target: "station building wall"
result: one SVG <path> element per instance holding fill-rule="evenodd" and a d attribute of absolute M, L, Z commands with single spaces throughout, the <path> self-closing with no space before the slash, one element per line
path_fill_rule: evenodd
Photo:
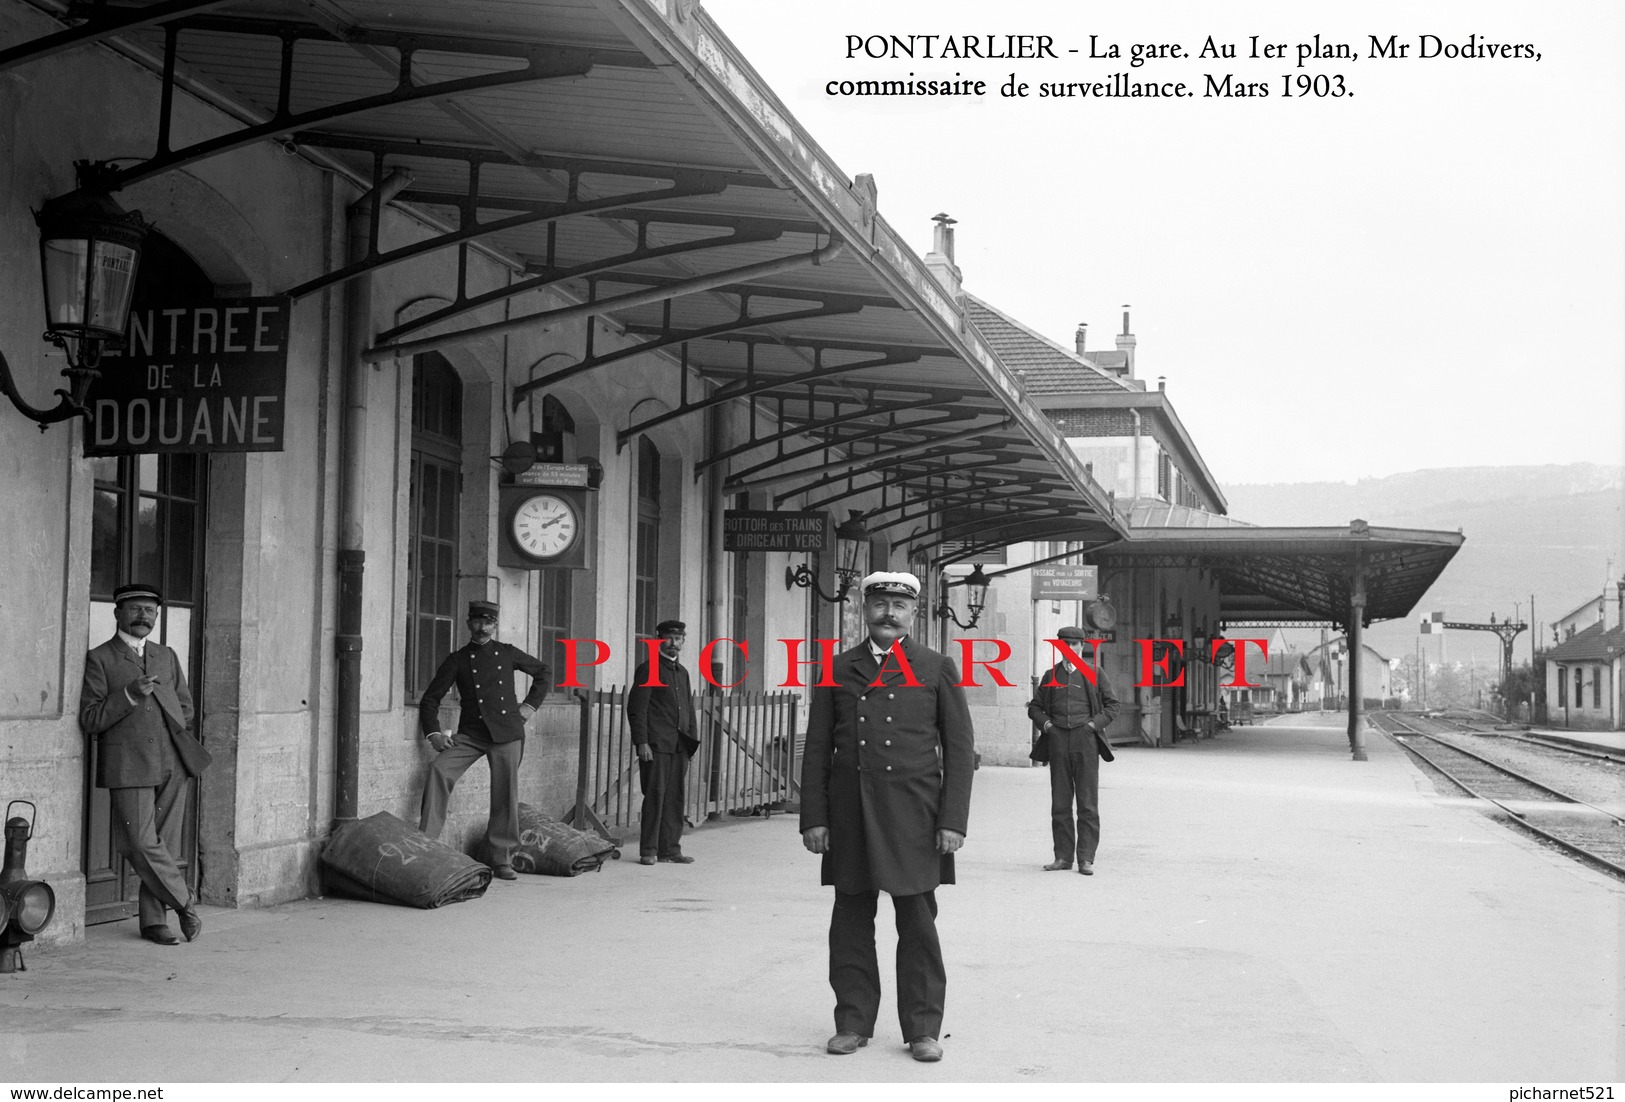
<path fill-rule="evenodd" d="M 410 359 L 364 369 L 361 508 L 347 521 L 342 509 L 346 365 L 360 342 L 347 323 L 357 293 L 368 337 L 439 306 L 454 283 L 455 248 L 375 271 L 361 291 L 341 286 L 303 298 L 293 310 L 283 452 L 211 455 L 199 730 L 216 760 L 199 787 L 199 858 L 203 901 L 220 906 L 269 905 L 319 891 L 319 857 L 335 808 L 335 665 L 339 550 L 351 541 L 364 549 L 359 815 L 385 810 L 414 823 L 429 752 L 404 678 L 412 438 Z M 14 522 L 0 529 L 0 607 L 17 630 L 0 633 L 0 795 L 38 805 L 28 870 L 53 884 L 59 908 L 43 944 L 83 936 L 86 740 L 76 721 L 85 652 L 93 643 L 88 606 L 93 478 L 77 422 L 41 432 L 9 407 L 0 410 L 0 505 Z M 25 395 L 44 406 L 63 362 L 37 337 L 44 327 L 33 208 L 73 187 L 73 161 L 150 155 L 160 90 L 153 76 L 106 51 L 87 48 L 0 80 L 0 143 L 8 150 L 0 199 L 0 285 L 14 309 L 0 313 L 0 344 Z M 344 263 L 349 214 L 359 187 L 265 142 L 157 176 L 118 195 L 196 261 L 223 294 L 273 295 Z M 778 689 L 790 670 L 780 639 L 834 633 L 835 608 L 784 584 L 785 571 L 807 556 L 758 552 L 738 561 L 717 546 L 724 501 L 717 476 L 695 477 L 695 463 L 712 448 L 748 439 L 745 410 L 735 404 L 670 422 L 648 433 L 663 455 L 660 614 L 690 624 L 690 668 L 705 637 L 730 634 L 738 592 L 753 651 L 747 688 Z M 538 652 L 549 615 L 539 574 L 496 566 L 499 454 L 510 440 L 541 429 L 542 393 L 510 413 L 511 387 L 579 354 L 590 323 L 601 351 L 629 340 L 604 321 L 580 321 L 444 349 L 463 394 L 458 602 L 492 597 L 501 603 L 500 637 Z M 678 402 L 678 367 L 650 354 L 573 378 L 547 391 L 575 421 L 564 459 L 601 462 L 592 568 L 569 579 L 571 634 L 609 643 L 611 659 L 581 677 L 588 686 L 626 685 L 641 655 L 632 586 L 638 447 L 617 432 Z M 579 708 L 573 696 L 555 691 L 534 721 L 521 774 L 521 798 L 556 816 L 574 798 Z M 471 846 L 484 829 L 488 775 L 475 768 L 458 785 L 443 839 Z M 176 96 L 175 144 L 218 133 L 225 123 L 213 109 L 183 93 Z M 391 207 L 382 217 L 383 248 L 424 238 L 433 228 Z M 35 38 L 54 28 L 23 10 L 0 8 L 0 43 Z M 515 278 L 497 259 L 470 251 L 470 294 Z M 539 291 L 511 304 L 515 315 L 565 303 Z M 883 539 L 871 548 L 871 567 L 903 565 Z M 51 107 L 70 98 L 107 105 L 63 116 Z M 821 556 L 822 584 L 835 588 L 831 556 Z M 457 323 L 498 320 L 499 304 Z"/>

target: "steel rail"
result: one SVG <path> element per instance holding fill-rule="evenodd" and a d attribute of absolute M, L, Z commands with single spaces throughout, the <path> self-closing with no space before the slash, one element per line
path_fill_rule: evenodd
<path fill-rule="evenodd" d="M 1625 757 L 1600 751 L 1596 751 L 1524 735 L 1499 734 L 1498 737 L 1526 743 L 1544 748 L 1579 756 L 1592 758 L 1616 764 L 1625 765 Z"/>
<path fill-rule="evenodd" d="M 1572 853 L 1605 868 L 1618 876 L 1625 878 L 1625 867 L 1537 825 L 1526 816 L 1493 797 L 1482 794 L 1420 749 L 1405 742 L 1400 742 L 1403 747 L 1426 762 L 1473 798 L 1493 804 L 1516 821 L 1518 825 Z M 1558 796 L 1564 801 L 1578 803 L 1591 808 L 1595 805 L 1566 796 L 1500 765 L 1486 760 L 1418 730 L 1409 723 L 1390 715 L 1385 717 L 1405 728 L 1412 735 L 1431 739 L 1443 746 L 1481 761 L 1502 772 Z M 1617 824 L 1620 819 L 1605 811 L 1606 815 Z"/>

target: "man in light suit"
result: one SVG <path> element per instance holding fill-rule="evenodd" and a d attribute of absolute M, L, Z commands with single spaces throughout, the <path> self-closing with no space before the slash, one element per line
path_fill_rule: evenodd
<path fill-rule="evenodd" d="M 831 674 L 836 686 L 813 689 L 802 774 L 801 832 L 806 850 L 822 855 L 821 882 L 836 889 L 829 931 L 829 979 L 836 998 L 834 1034 L 825 1051 L 842 1056 L 865 1046 L 875 1027 L 881 996 L 875 937 L 878 892 L 891 894 L 898 935 L 896 963 L 897 1009 L 903 1037 L 916 1061 L 941 1060 L 940 1029 L 944 1011 L 945 967 L 935 924 L 937 886 L 955 881 L 953 854 L 963 843 L 967 828 L 974 761 L 973 729 L 955 662 L 911 637 L 920 586 L 913 573 L 876 572 L 865 578 L 861 586 L 869 638 L 835 658 Z"/>
<path fill-rule="evenodd" d="M 182 934 L 189 943 L 201 934 L 202 922 L 195 909 L 196 900 L 174 858 L 181 845 L 188 777 L 200 776 L 211 761 L 207 751 L 189 731 L 194 709 L 177 653 L 149 637 L 157 625 L 163 599 L 155 586 L 128 583 L 114 590 L 116 635 L 88 652 L 81 692 L 79 722 L 87 736 L 100 741 L 95 784 L 108 789 L 118 846 L 141 880 L 138 908 L 141 937 L 160 945 L 175 945 L 179 940 L 167 924 L 167 910 L 176 911 Z"/>

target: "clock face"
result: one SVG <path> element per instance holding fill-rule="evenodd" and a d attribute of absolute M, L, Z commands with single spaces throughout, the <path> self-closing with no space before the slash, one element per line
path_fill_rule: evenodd
<path fill-rule="evenodd" d="M 541 559 L 557 557 L 573 545 L 580 533 L 580 519 L 572 502 L 553 494 L 538 493 L 521 501 L 512 515 L 511 530 L 515 544 L 528 555 Z"/>

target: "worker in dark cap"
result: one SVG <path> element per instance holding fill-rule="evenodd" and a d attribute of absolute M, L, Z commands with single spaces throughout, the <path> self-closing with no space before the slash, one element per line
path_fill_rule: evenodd
<path fill-rule="evenodd" d="M 181 850 L 189 778 L 202 775 L 211 757 L 190 730 L 194 709 L 177 652 L 150 637 L 159 626 L 163 600 L 156 587 L 132 582 L 114 590 L 116 635 L 87 653 L 80 700 L 79 725 L 97 744 L 95 784 L 108 790 L 118 846 L 140 879 L 138 906 L 140 936 L 159 945 L 176 945 L 179 940 L 167 924 L 167 910 L 176 911 L 182 935 L 189 943 L 201 934 L 202 922 L 195 909 L 196 899 L 174 857 Z"/>
<path fill-rule="evenodd" d="M 1030 756 L 1033 761 L 1049 765 L 1052 797 L 1051 810 L 1054 860 L 1043 867 L 1049 871 L 1069 871 L 1076 855 L 1080 874 L 1093 875 L 1100 828 L 1098 790 L 1100 761 L 1114 759 L 1105 731 L 1118 714 L 1121 705 L 1111 692 L 1103 672 L 1096 670 L 1092 678 L 1079 670 L 1065 655 L 1039 681 L 1027 713 L 1039 732 Z M 1077 626 L 1060 627 L 1056 637 L 1082 657 L 1085 635 Z M 1072 820 L 1076 804 L 1076 830 Z"/>
<path fill-rule="evenodd" d="M 514 646 L 497 640 L 498 604 L 477 599 L 469 603 L 467 624 L 471 642 L 447 656 L 424 692 L 419 705 L 420 726 L 437 755 L 429 767 L 422 799 L 419 830 L 437 839 L 444 824 L 449 798 L 458 779 L 481 755 L 488 759 L 490 771 L 490 814 L 486 837 L 487 860 L 498 879 L 517 879 L 510 858 L 519 844 L 518 778 L 527 724 L 550 689 L 549 669 L 543 662 Z M 446 692 L 455 683 L 462 704 L 456 733 L 442 732 L 438 707 Z M 514 676 L 516 669 L 532 678 L 523 703 L 516 699 Z"/>
<path fill-rule="evenodd" d="M 687 636 L 684 622 L 665 619 L 654 628 L 658 640 L 658 677 L 651 677 L 651 663 L 646 660 L 637 667 L 625 707 L 638 760 L 640 782 L 643 793 L 639 850 L 641 865 L 653 865 L 659 862 L 689 864 L 695 859 L 682 853 L 681 840 L 684 824 L 685 779 L 688 762 L 699 746 L 690 675 L 677 661 Z"/>
<path fill-rule="evenodd" d="M 940 1061 L 946 982 L 944 959 L 936 927 L 936 888 L 955 881 L 954 855 L 966 838 L 975 754 L 972 724 L 956 664 L 912 637 L 921 583 L 911 572 L 870 573 L 861 584 L 867 638 L 835 658 L 830 673 L 837 685 L 813 689 L 801 779 L 802 803 L 800 826 L 805 849 L 821 855 L 821 882 L 835 889 L 829 929 L 829 981 L 835 996 L 835 1034 L 826 1043 L 827 1053 L 847 1056 L 866 1046 L 876 1026 L 882 994 L 874 931 L 880 891 L 891 895 L 897 932 L 896 1005 L 903 1039 L 915 1061 Z"/>

